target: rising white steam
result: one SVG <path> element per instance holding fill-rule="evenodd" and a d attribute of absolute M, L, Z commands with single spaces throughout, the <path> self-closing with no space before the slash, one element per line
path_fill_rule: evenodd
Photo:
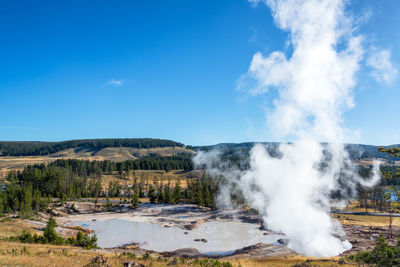
<path fill-rule="evenodd" d="M 353 106 L 353 98 L 352 91 L 356 82 L 355 76 L 363 56 L 362 36 L 355 36 L 351 19 L 345 16 L 344 1 L 336 0 L 267 0 L 262 1 L 270 7 L 277 26 L 289 33 L 289 40 L 293 53 L 288 57 L 282 51 L 276 51 L 267 56 L 257 53 L 253 57 L 248 73 L 242 77 L 240 84 L 245 84 L 250 93 L 254 95 L 265 93 L 269 90 L 278 90 L 279 96 L 274 102 L 275 111 L 267 116 L 270 127 L 280 138 L 295 137 L 297 142 L 279 145 L 280 157 L 271 157 L 264 146 L 256 145 L 250 152 L 250 168 L 244 172 L 229 166 L 214 152 L 200 152 L 195 158 L 195 164 L 206 165 L 211 174 L 222 175 L 229 178 L 229 184 L 222 191 L 230 193 L 232 188 L 238 189 L 244 197 L 263 217 L 265 226 L 271 230 L 284 233 L 289 239 L 288 246 L 297 252 L 311 256 L 332 256 L 337 255 L 351 248 L 351 244 L 345 240 L 339 223 L 331 218 L 329 212 L 331 205 L 330 192 L 342 189 L 344 178 L 346 185 L 354 188 L 357 182 L 361 182 L 353 168 L 343 144 L 345 135 L 341 125 L 343 112 Z M 378 178 L 378 173 L 375 169 L 374 180 L 369 183 L 373 184 Z M 229 201 L 229 197 L 223 194 L 219 200 Z M 261 1 L 250 1 L 256 4 Z"/>

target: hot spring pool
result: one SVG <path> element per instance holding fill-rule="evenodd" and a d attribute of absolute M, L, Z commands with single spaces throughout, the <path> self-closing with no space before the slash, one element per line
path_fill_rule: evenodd
<path fill-rule="evenodd" d="M 161 252 L 166 251 L 172 251 L 183 248 L 195 248 L 201 253 L 207 255 L 227 255 L 231 253 L 235 250 L 261 242 L 264 243 L 278 245 L 277 240 L 284 236 L 275 234 L 268 235 L 264 235 L 265 232 L 259 230 L 257 225 L 235 221 L 224 221 L 206 222 L 195 229 L 190 231 L 175 227 L 163 227 L 157 224 L 145 222 L 138 222 L 116 219 L 111 219 L 100 221 L 83 221 L 72 224 L 79 225 L 95 231 L 98 238 L 98 246 L 102 248 L 107 248 L 116 247 L 131 243 L 137 243 L 140 248 Z M 196 239 L 206 239 L 208 242 L 198 241 L 193 241 Z"/>

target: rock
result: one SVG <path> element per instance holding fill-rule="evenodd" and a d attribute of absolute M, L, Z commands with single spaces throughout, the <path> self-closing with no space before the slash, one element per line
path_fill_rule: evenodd
<path fill-rule="evenodd" d="M 208 241 L 207 240 L 203 238 L 204 239 L 201 239 L 202 242 L 207 243 Z"/>
<path fill-rule="evenodd" d="M 108 265 L 107 262 L 107 257 L 106 259 L 102 254 L 98 255 L 94 258 L 92 260 L 90 264 L 85 265 L 85 267 L 110 267 L 109 263 Z"/>
<path fill-rule="evenodd" d="M 184 228 L 188 230 L 192 230 L 197 226 L 199 222 L 195 221 L 191 221 L 190 224 L 187 224 L 183 226 Z"/>
<path fill-rule="evenodd" d="M 205 239 L 203 238 L 201 239 L 194 239 L 195 242 L 202 242 L 206 243 L 209 242 Z"/>
<path fill-rule="evenodd" d="M 191 258 L 197 258 L 202 256 L 197 249 L 193 248 L 182 248 L 184 249 L 180 249 L 170 252 L 165 252 L 159 253 L 162 255 L 166 257 Z"/>
<path fill-rule="evenodd" d="M 173 265 L 176 265 L 180 262 L 175 256 L 174 259 L 166 265 L 170 266 Z"/>
<path fill-rule="evenodd" d="M 253 257 L 280 257 L 292 255 L 296 255 L 293 251 L 289 249 L 285 246 L 281 246 L 261 243 L 257 243 L 257 244 L 246 247 L 241 248 L 236 250 L 231 254 L 228 256 L 239 256 L 240 254 L 240 258 Z"/>
<path fill-rule="evenodd" d="M 280 244 L 284 245 L 288 245 L 289 239 L 279 239 L 276 241 Z"/>
<path fill-rule="evenodd" d="M 185 231 L 187 232 L 184 232 L 185 235 L 189 234 L 189 232 Z"/>
<path fill-rule="evenodd" d="M 143 264 L 132 261 L 128 261 L 130 262 L 124 262 L 123 265 L 125 267 L 145 267 L 145 265 L 143 265 Z"/>
<path fill-rule="evenodd" d="M 195 226 L 196 225 L 190 224 L 186 224 L 188 225 L 184 225 L 184 228 L 188 230 L 193 230 Z"/>
<path fill-rule="evenodd" d="M 59 216 L 60 214 L 61 213 L 55 210 L 51 209 L 50 212 L 51 215 L 55 216 Z"/>

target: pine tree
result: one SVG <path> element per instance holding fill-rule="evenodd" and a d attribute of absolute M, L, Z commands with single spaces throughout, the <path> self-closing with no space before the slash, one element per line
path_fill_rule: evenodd
<path fill-rule="evenodd" d="M 133 208 L 137 208 L 139 203 L 139 195 L 137 190 L 136 189 L 133 193 L 131 201 L 131 204 Z"/>
<path fill-rule="evenodd" d="M 164 202 L 168 204 L 170 204 L 172 201 L 170 186 L 170 185 L 169 181 L 164 187 L 164 200 L 165 200 Z"/>
<path fill-rule="evenodd" d="M 176 203 L 180 203 L 182 198 L 182 195 L 180 183 L 180 179 L 178 178 L 177 182 L 175 183 L 174 192 L 174 202 Z"/>
<path fill-rule="evenodd" d="M 139 197 L 141 198 L 145 197 L 144 190 L 144 184 L 145 184 L 144 180 L 144 176 L 142 175 L 141 174 L 139 185 Z"/>
<path fill-rule="evenodd" d="M 157 196 L 155 190 L 151 184 L 149 185 L 148 194 L 148 198 L 149 196 L 150 203 L 155 204 L 157 201 Z"/>
<path fill-rule="evenodd" d="M 204 206 L 203 188 L 202 184 L 200 179 L 199 178 L 195 187 L 194 198 L 194 200 L 195 204 L 199 206 Z"/>
<path fill-rule="evenodd" d="M 36 214 L 40 212 L 42 208 L 41 206 L 42 206 L 41 194 L 39 190 L 37 189 L 35 189 L 33 195 L 33 202 L 32 204 L 34 213 Z"/>
<path fill-rule="evenodd" d="M 94 191 L 95 193 L 95 197 L 99 197 L 102 189 L 101 178 L 98 178 L 96 182 Z"/>
<path fill-rule="evenodd" d="M 61 205 L 64 205 L 66 203 L 67 199 L 67 195 L 63 193 L 62 192 L 60 203 L 61 201 Z"/>
<path fill-rule="evenodd" d="M 106 201 L 106 211 L 111 212 L 112 210 L 112 204 L 108 195 L 107 194 Z"/>
<path fill-rule="evenodd" d="M 29 218 L 31 215 L 32 217 L 32 199 L 33 201 L 32 194 L 32 186 L 22 187 L 22 198 L 20 204 L 19 213 L 22 218 Z"/>
<path fill-rule="evenodd" d="M 54 216 L 50 216 L 49 220 L 44 230 L 44 231 L 43 235 L 46 242 L 44 243 L 61 244 L 63 243 L 63 239 L 56 233 L 55 228 L 58 226 L 57 223 L 53 217 Z"/>
<path fill-rule="evenodd" d="M 204 188 L 204 205 L 208 207 L 212 207 L 212 202 L 210 193 L 209 188 L 210 187 L 206 186 Z"/>
<path fill-rule="evenodd" d="M 163 188 L 163 184 L 161 182 L 160 184 L 157 191 L 157 199 L 158 203 L 164 203 L 165 201 L 165 197 Z"/>

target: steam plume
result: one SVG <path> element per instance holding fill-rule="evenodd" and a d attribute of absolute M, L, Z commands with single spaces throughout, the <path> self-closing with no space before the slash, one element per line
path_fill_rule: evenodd
<path fill-rule="evenodd" d="M 362 36 L 355 36 L 351 19 L 345 16 L 344 1 L 335 0 L 266 0 L 262 1 L 269 6 L 278 27 L 290 33 L 289 41 L 293 51 L 289 58 L 282 51 L 276 51 L 265 57 L 260 52 L 254 55 L 248 73 L 242 77 L 240 83 L 254 95 L 265 93 L 269 90 L 278 90 L 279 96 L 274 102 L 274 112 L 268 115 L 268 121 L 271 128 L 279 138 L 295 137 L 296 143 L 279 145 L 280 157 L 271 157 L 264 146 L 258 144 L 250 151 L 250 168 L 244 172 L 228 166 L 220 160 L 216 152 L 200 152 L 194 159 L 196 164 L 206 165 L 211 174 L 222 175 L 229 178 L 228 188 L 236 188 L 263 217 L 265 226 L 272 230 L 284 233 L 289 239 L 289 247 L 302 254 L 313 256 L 335 256 L 351 248 L 351 244 L 342 238 L 343 234 L 339 223 L 331 218 L 329 212 L 331 205 L 330 192 L 340 189 L 341 178 L 345 177 L 348 186 L 353 186 L 362 181 L 358 177 L 344 148 L 345 132 L 342 127 L 342 113 L 353 106 L 353 97 L 352 90 L 356 84 L 355 76 L 363 56 Z M 370 185 L 378 179 L 378 173 L 376 168 Z M 226 202 L 230 199 L 225 193 L 219 199 Z M 221 192 L 230 192 L 224 187 Z M 255 4 L 261 1 L 253 0 Z"/>

